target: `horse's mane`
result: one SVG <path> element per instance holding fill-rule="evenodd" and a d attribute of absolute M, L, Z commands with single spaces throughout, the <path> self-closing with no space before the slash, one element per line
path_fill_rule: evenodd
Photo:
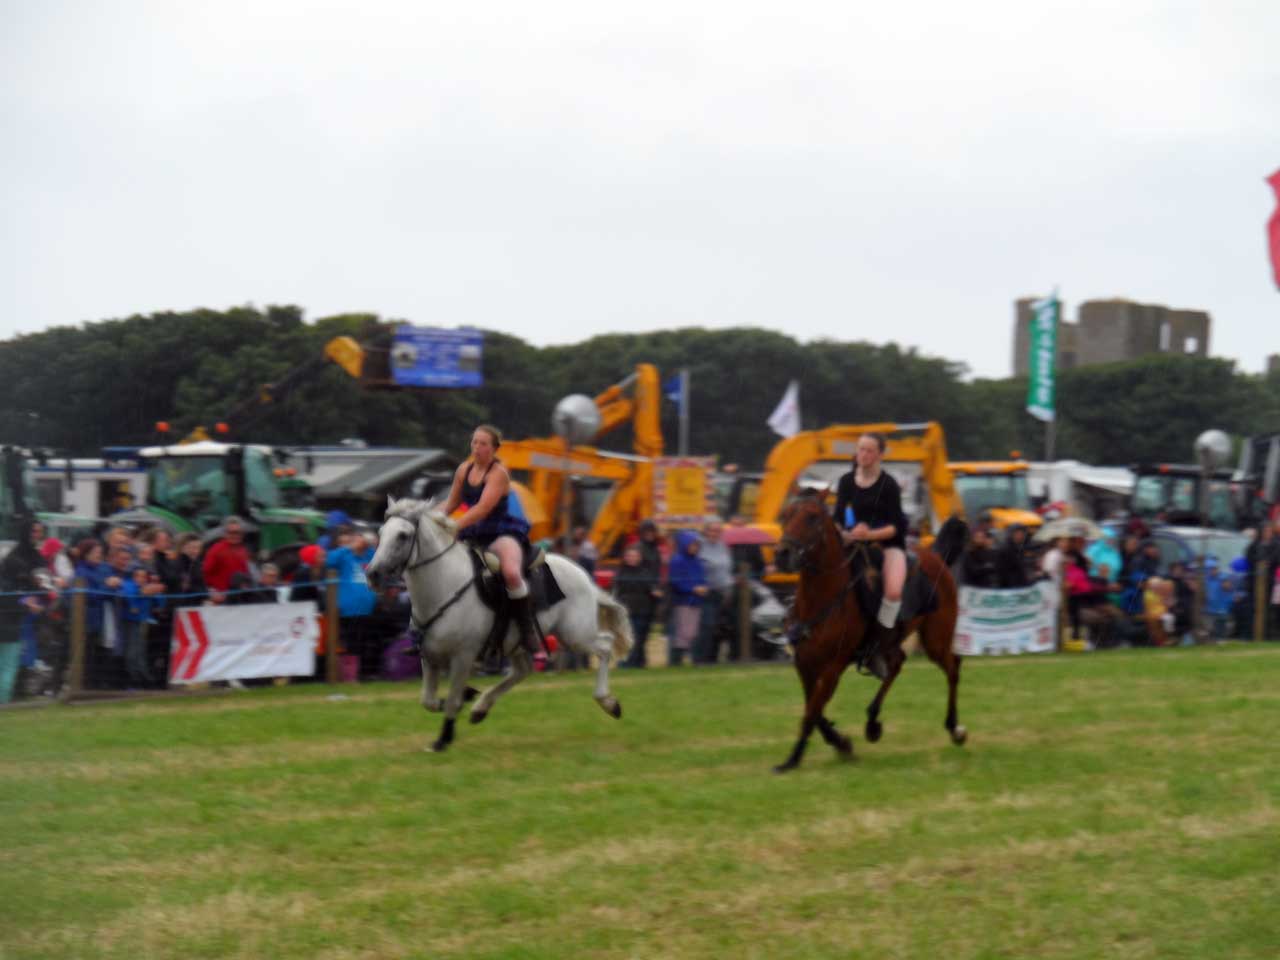
<path fill-rule="evenodd" d="M 390 501 L 385 514 L 385 519 L 398 518 L 404 519 L 416 525 L 424 518 L 430 520 L 443 530 L 452 535 L 456 533 L 456 523 L 438 509 L 438 500 L 418 500 L 407 498 L 396 501 Z"/>

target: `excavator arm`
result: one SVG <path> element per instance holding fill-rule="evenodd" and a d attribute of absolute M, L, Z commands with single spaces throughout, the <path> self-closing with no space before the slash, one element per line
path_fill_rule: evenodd
<path fill-rule="evenodd" d="M 569 449 L 559 437 L 503 442 L 500 455 L 509 468 L 526 473 L 529 493 L 548 520 L 543 524 L 532 524 L 531 534 L 535 539 L 565 533 L 560 514 L 566 476 L 574 475 L 614 481 L 614 488 L 592 521 L 589 537 L 603 556 L 609 554 L 618 538 L 652 514 L 653 458 L 663 455 L 663 440 L 660 421 L 661 391 L 657 367 L 639 363 L 632 374 L 593 397 L 601 422 L 595 436 L 597 440 L 629 422 L 633 432 L 633 456 L 624 457 L 602 453 L 596 447 L 576 446 Z"/>
<path fill-rule="evenodd" d="M 335 364 L 354 379 L 360 379 L 363 370 L 365 350 L 350 336 L 338 336 L 327 342 L 320 356 L 311 358 L 290 369 L 279 380 L 259 386 L 256 391 L 233 407 L 219 423 L 218 433 L 234 432 L 240 435 L 263 414 L 282 401 L 296 388 L 319 374 L 330 363 Z M 200 424 L 179 442 L 184 444 L 212 439 L 206 427 Z"/>

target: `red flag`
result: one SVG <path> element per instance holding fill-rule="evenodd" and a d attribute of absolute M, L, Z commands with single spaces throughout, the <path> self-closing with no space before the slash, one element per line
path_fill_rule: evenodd
<path fill-rule="evenodd" d="M 1277 195 L 1277 208 L 1268 222 L 1268 232 L 1271 262 L 1277 286 L 1280 286 L 1280 169 L 1266 179 Z"/>

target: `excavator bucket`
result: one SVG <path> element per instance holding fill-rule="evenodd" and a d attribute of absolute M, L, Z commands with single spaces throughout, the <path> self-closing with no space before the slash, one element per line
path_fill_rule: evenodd
<path fill-rule="evenodd" d="M 342 368 L 347 374 L 356 379 L 360 378 L 362 372 L 365 352 L 354 339 L 348 336 L 339 336 L 329 341 L 324 348 L 324 353 L 327 358 Z"/>

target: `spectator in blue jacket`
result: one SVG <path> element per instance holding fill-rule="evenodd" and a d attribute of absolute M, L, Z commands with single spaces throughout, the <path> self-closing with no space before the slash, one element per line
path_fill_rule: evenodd
<path fill-rule="evenodd" d="M 1230 616 L 1233 602 L 1234 582 L 1230 572 L 1221 568 L 1217 557 L 1211 555 L 1205 558 L 1206 611 L 1210 619 L 1213 636 L 1218 639 L 1227 637 L 1230 632 Z"/>
<path fill-rule="evenodd" d="M 153 686 L 153 681 L 147 666 L 147 632 L 148 622 L 151 618 L 153 603 L 152 595 L 149 591 L 149 573 L 144 566 L 136 566 L 121 584 L 122 610 L 121 626 L 123 635 L 124 664 L 125 674 L 129 686 L 143 688 Z"/>
<path fill-rule="evenodd" d="M 691 648 L 700 631 L 703 600 L 709 590 L 705 570 L 700 557 L 701 539 L 692 530 L 679 530 L 676 535 L 676 548 L 669 565 L 668 580 L 672 611 L 672 635 L 669 650 L 669 664 L 679 665 L 687 654 L 691 656 Z"/>
<path fill-rule="evenodd" d="M 338 581 L 339 635 L 342 647 L 347 653 L 360 657 L 360 676 L 367 679 L 376 676 L 382 655 L 375 638 L 368 630 L 368 618 L 375 606 L 376 596 L 368 584 L 361 558 L 364 551 L 363 537 L 349 527 L 343 527 L 338 530 L 334 538 L 337 546 L 327 552 L 327 566 L 336 572 Z"/>
<path fill-rule="evenodd" d="M 114 682 L 113 638 L 107 630 L 108 598 L 114 605 L 114 595 L 123 582 L 115 571 L 104 562 L 104 547 L 98 539 L 90 538 L 78 543 L 73 551 L 76 555 L 74 575 L 85 583 L 85 656 L 86 662 L 85 685 L 91 687 L 106 688 Z M 114 616 L 114 607 L 109 613 Z"/>
<path fill-rule="evenodd" d="M 335 549 L 338 545 L 339 534 L 345 529 L 349 528 L 352 522 L 350 516 L 344 510 L 330 510 L 326 515 L 326 528 L 324 534 L 318 538 L 317 545 L 327 550 Z"/>

